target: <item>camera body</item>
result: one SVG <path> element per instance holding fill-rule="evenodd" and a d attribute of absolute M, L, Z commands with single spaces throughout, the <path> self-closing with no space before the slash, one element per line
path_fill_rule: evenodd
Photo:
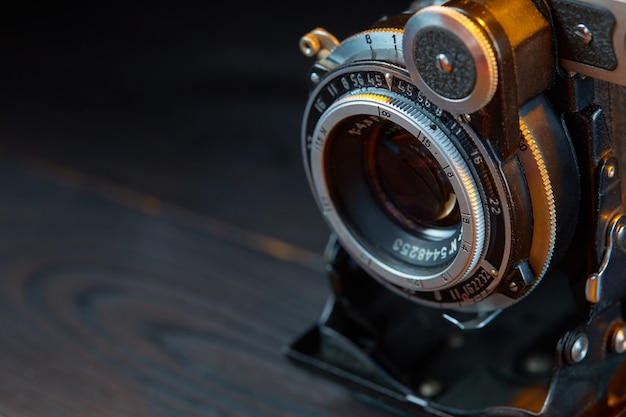
<path fill-rule="evenodd" d="M 302 126 L 303 159 L 312 192 L 332 232 L 325 255 L 332 293 L 319 321 L 288 348 L 288 356 L 298 363 L 333 377 L 387 403 L 425 416 L 562 416 L 620 415 L 626 407 L 626 229 L 620 172 L 626 162 L 624 150 L 626 119 L 626 4 L 616 1 L 542 0 L 451 0 L 445 3 L 417 1 L 403 12 L 380 19 L 369 28 L 340 42 L 320 27 L 301 38 L 301 52 L 316 59 L 309 73 L 310 95 Z"/>

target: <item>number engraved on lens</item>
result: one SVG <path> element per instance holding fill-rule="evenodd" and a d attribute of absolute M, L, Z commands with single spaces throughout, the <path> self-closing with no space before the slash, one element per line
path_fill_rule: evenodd
<path fill-rule="evenodd" d="M 412 84 L 404 82 L 403 80 L 399 79 L 396 85 L 397 89 L 401 92 L 406 96 L 410 98 L 412 98 L 415 94 L 417 90 L 416 89 Z"/>
<path fill-rule="evenodd" d="M 333 83 L 329 83 L 326 89 L 330 95 L 334 98 L 339 94 L 339 90 L 337 86 Z"/>
<path fill-rule="evenodd" d="M 493 281 L 494 277 L 489 272 L 482 268 L 480 268 L 478 272 L 470 279 L 465 282 L 450 289 L 449 294 L 454 301 L 466 301 L 472 298 L 474 298 L 482 294 Z"/>
<path fill-rule="evenodd" d="M 463 246 L 462 239 L 462 233 L 459 233 L 456 239 L 451 240 L 447 245 L 436 245 L 427 247 L 414 244 L 397 237 L 393 242 L 391 250 L 407 259 L 416 260 L 425 263 L 434 263 L 438 261 L 444 260 L 458 252 L 459 246 Z"/>

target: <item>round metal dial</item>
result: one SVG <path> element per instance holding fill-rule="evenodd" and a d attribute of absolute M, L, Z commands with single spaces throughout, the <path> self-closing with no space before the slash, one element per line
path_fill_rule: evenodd
<path fill-rule="evenodd" d="M 492 99 L 497 87 L 498 73 L 496 57 L 491 43 L 478 24 L 456 9 L 444 6 L 429 6 L 416 13 L 407 22 L 403 39 L 403 50 L 407 67 L 414 82 L 435 104 L 453 113 L 472 113 L 482 108 Z"/>

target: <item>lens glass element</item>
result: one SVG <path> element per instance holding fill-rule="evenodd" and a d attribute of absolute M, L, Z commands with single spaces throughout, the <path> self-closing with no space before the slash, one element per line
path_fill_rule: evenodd
<path fill-rule="evenodd" d="M 425 268 L 417 274 L 436 274 L 436 270 L 443 270 L 453 263 L 458 255 L 463 233 L 461 217 L 461 202 L 457 201 L 459 192 L 446 172 L 455 172 L 441 162 L 448 160 L 441 145 L 436 142 L 431 131 L 427 134 L 420 130 L 409 132 L 405 127 L 376 115 L 354 114 L 339 120 L 327 129 L 323 158 L 324 174 L 322 184 L 326 184 L 329 198 L 325 201 L 332 201 L 334 210 L 329 212 L 338 214 L 329 218 L 347 241 L 356 241 L 370 253 L 375 254 L 386 264 L 416 274 L 414 267 Z"/>
<path fill-rule="evenodd" d="M 376 126 L 368 140 L 366 159 L 367 173 L 375 196 L 386 212 L 401 226 L 430 239 L 446 239 L 459 230 L 461 218 L 456 195 L 446 174 L 429 149 L 431 145 L 430 141 L 423 137 L 421 141 L 401 127 L 390 122 Z"/>

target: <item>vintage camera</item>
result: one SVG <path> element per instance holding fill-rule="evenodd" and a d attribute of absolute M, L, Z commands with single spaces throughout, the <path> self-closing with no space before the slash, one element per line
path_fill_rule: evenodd
<path fill-rule="evenodd" d="M 446 3 L 417 1 L 396 15 L 385 16 L 365 30 L 340 41 L 320 27 L 302 37 L 301 52 L 316 59 L 308 75 L 310 94 L 302 125 L 303 160 L 312 192 L 331 231 L 326 253 L 328 278 L 333 290 L 319 320 L 286 350 L 293 361 L 346 384 L 377 403 L 424 416 L 626 416 L 626 223 L 620 178 L 626 159 L 626 2 L 613 0 L 451 0 Z"/>

